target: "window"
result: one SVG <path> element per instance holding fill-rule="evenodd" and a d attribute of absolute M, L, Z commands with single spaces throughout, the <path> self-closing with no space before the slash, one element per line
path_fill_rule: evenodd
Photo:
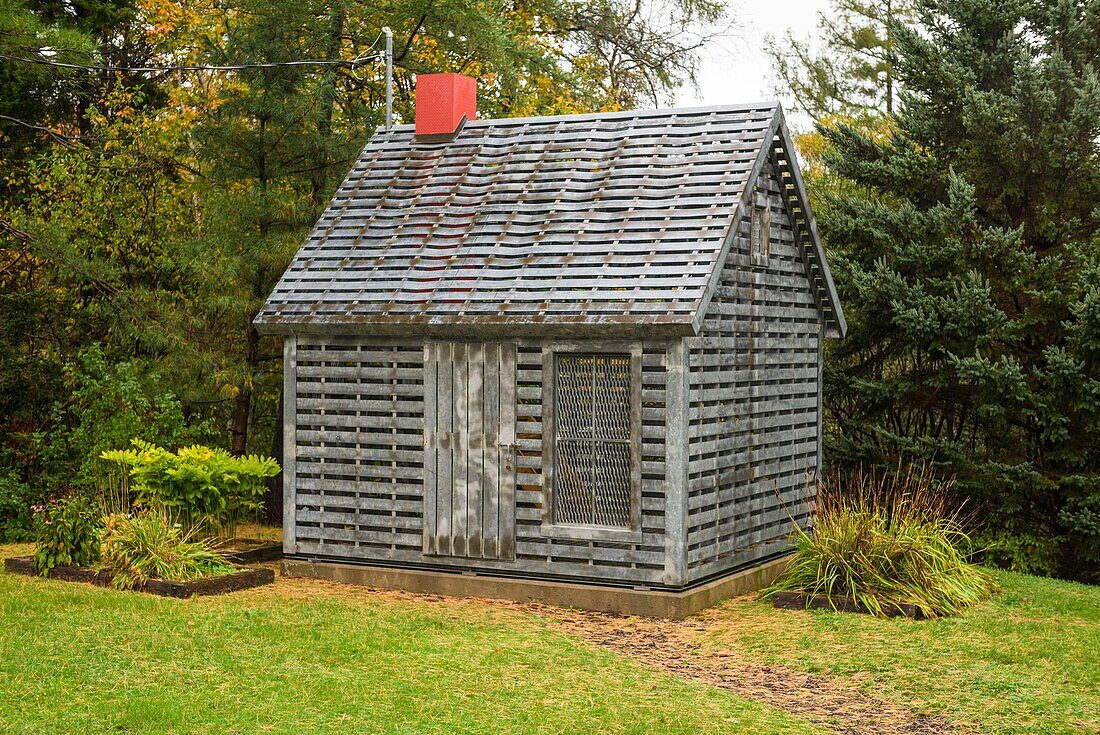
<path fill-rule="evenodd" d="M 759 196 L 752 210 L 750 228 L 751 255 L 753 263 L 767 265 L 770 252 L 770 210 L 768 206 L 766 197 Z"/>
<path fill-rule="evenodd" d="M 614 529 L 630 529 L 635 526 L 639 508 L 638 489 L 640 482 L 640 418 L 639 391 L 635 385 L 641 364 L 631 354 L 555 353 L 552 432 L 552 487 L 550 521 L 554 526 L 593 526 Z"/>

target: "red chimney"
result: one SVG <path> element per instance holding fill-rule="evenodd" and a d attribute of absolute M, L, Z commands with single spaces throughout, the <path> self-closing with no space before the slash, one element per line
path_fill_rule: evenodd
<path fill-rule="evenodd" d="M 454 73 L 441 73 L 439 74 L 418 74 L 416 80 L 415 105 L 415 135 L 420 136 L 449 136 L 456 132 L 464 117 L 472 121 L 476 116 L 476 79 Z"/>

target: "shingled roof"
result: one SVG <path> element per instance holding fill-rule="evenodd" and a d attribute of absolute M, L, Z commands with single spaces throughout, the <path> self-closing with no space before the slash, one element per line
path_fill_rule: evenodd
<path fill-rule="evenodd" d="M 410 124 L 377 131 L 254 321 L 264 332 L 353 331 L 375 334 L 436 333 L 691 335 L 698 333 L 736 222 L 749 204 L 750 185 L 771 152 L 790 193 L 791 212 L 830 335 L 843 334 L 844 321 L 796 166 L 788 159 L 792 146 L 778 104 L 470 121 L 449 142 L 418 141 Z"/>

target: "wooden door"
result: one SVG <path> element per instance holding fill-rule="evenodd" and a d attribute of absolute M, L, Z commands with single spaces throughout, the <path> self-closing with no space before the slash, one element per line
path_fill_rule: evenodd
<path fill-rule="evenodd" d="M 428 342 L 425 347 L 424 510 L 424 554 L 495 559 L 515 559 L 515 344 L 507 343 Z"/>

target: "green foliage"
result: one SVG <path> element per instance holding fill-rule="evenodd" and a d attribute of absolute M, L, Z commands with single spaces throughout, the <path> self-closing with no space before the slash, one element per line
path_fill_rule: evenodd
<path fill-rule="evenodd" d="M 56 93 L 58 72 L 42 66 L 23 64 L 7 59 L 0 60 L 0 126 L 0 171 L 13 159 L 20 160 L 35 150 L 38 134 L 28 126 L 53 116 L 65 114 L 65 100 Z M 69 28 L 51 18 L 44 18 L 34 12 L 31 6 L 39 4 L 15 0 L 1 0 L 0 5 L 0 54 L 24 57 L 43 48 L 53 49 L 57 61 L 79 63 L 91 47 L 89 38 L 77 30 Z M 68 77 L 71 73 L 62 72 L 59 76 Z M 28 125 L 21 125 L 16 121 L 23 121 Z"/>
<path fill-rule="evenodd" d="M 824 595 L 851 600 L 878 616 L 906 604 L 915 605 L 928 617 L 951 615 L 988 598 L 993 588 L 992 576 L 967 561 L 970 540 L 955 515 L 948 512 L 947 494 L 935 485 L 929 469 L 898 468 L 894 473 L 877 476 L 871 473 L 856 475 L 849 485 L 831 484 L 819 486 L 816 517 L 811 533 L 795 527 L 796 552 L 790 566 L 767 594 L 782 590 L 794 590 L 810 596 Z"/>
<path fill-rule="evenodd" d="M 23 541 L 31 538 L 31 506 L 37 495 L 27 484 L 21 481 L 17 472 L 12 469 L 0 466 L 0 542 L 13 541 Z"/>
<path fill-rule="evenodd" d="M 206 424 L 188 425 L 178 400 L 155 382 L 148 384 L 134 364 L 129 362 L 111 363 L 99 345 L 93 344 L 81 354 L 79 362 L 66 366 L 65 379 L 70 393 L 67 400 L 55 406 L 51 423 L 54 428 L 39 435 L 41 481 L 51 491 L 57 492 L 66 487 L 92 488 L 102 481 L 103 466 L 99 458 L 103 452 L 126 444 L 134 438 L 177 446 L 211 437 L 211 430 Z"/>
<path fill-rule="evenodd" d="M 831 250 L 831 262 L 850 327 L 848 338 L 828 347 L 825 381 L 826 408 L 836 427 L 827 436 L 827 455 L 842 469 L 873 462 L 887 467 L 902 457 L 935 463 L 944 476 L 957 476 L 956 494 L 989 525 L 985 533 L 1000 545 L 988 558 L 1084 580 L 1096 580 L 1100 570 L 1096 517 L 1100 501 L 1100 296 L 1100 88 L 1095 63 L 1100 56 L 1100 2 L 1054 3 L 919 0 L 912 5 L 918 28 L 895 24 L 893 65 L 903 102 L 884 133 L 838 121 L 818 127 L 825 144 L 821 160 L 835 185 L 816 196 L 818 224 Z"/>
<path fill-rule="evenodd" d="M 44 505 L 35 506 L 34 525 L 33 529 L 36 546 L 34 557 L 35 566 L 39 573 L 44 575 L 57 566 L 89 567 L 99 559 L 99 541 L 103 526 L 102 514 L 96 504 L 83 495 L 70 495 Z"/>
<path fill-rule="evenodd" d="M 136 515 L 115 514 L 106 517 L 98 568 L 113 574 L 113 585 L 119 589 L 134 589 L 153 579 L 185 582 L 209 576 L 231 573 L 235 568 L 205 540 L 192 540 L 190 533 L 161 512 L 146 512 Z"/>
<path fill-rule="evenodd" d="M 1057 570 L 1057 540 L 1018 533 L 1011 533 L 1003 531 L 988 530 L 976 536 L 975 543 L 979 550 L 976 556 L 986 563 L 1015 572 L 1037 575 L 1053 575 Z"/>
<path fill-rule="evenodd" d="M 265 479 L 279 473 L 279 466 L 275 460 L 253 455 L 234 457 L 227 452 L 202 446 L 184 447 L 172 452 L 140 439 L 133 439 L 133 450 L 115 450 L 104 452 L 102 458 L 125 467 L 131 482 L 130 488 L 137 505 L 167 513 L 189 530 L 225 531 L 244 514 L 259 509 Z"/>

